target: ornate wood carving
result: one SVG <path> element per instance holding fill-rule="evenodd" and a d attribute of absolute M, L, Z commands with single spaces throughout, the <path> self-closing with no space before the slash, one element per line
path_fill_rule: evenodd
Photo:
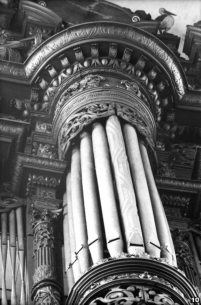
<path fill-rule="evenodd" d="M 183 304 L 169 294 L 164 292 L 160 289 L 145 286 L 125 285 L 121 285 L 109 289 L 100 297 L 96 298 L 89 303 L 87 304 L 92 305 L 108 304 L 109 305 L 124 304 L 122 303 L 131 305 L 138 304 L 136 305 L 145 304 L 154 304 L 154 305 L 167 303 L 170 305 L 176 305 Z"/>
<path fill-rule="evenodd" d="M 35 266 L 35 270 L 33 278 L 34 285 L 32 291 L 32 299 L 35 304 L 47 304 L 48 301 L 52 304 L 59 305 L 61 298 L 61 288 L 57 280 L 56 274 L 55 253 L 55 243 L 54 222 L 58 217 L 61 211 L 58 207 L 59 202 L 55 204 L 55 200 L 51 202 L 50 206 L 48 201 L 44 207 L 44 199 L 42 202 L 40 198 L 34 197 L 32 207 L 33 216 L 32 223 L 34 231 L 33 249 L 34 253 Z"/>
<path fill-rule="evenodd" d="M 32 154 L 36 156 L 46 158 L 53 159 L 57 159 L 57 151 L 54 145 L 47 144 L 35 142 L 33 142 L 33 145 Z"/>
<path fill-rule="evenodd" d="M 37 194 L 41 193 L 41 197 L 46 196 L 47 198 L 49 192 L 50 192 L 49 195 L 51 198 L 53 193 L 55 197 L 55 189 L 59 186 L 60 182 L 60 179 L 55 177 L 49 176 L 51 175 L 47 176 L 34 174 L 29 174 L 28 177 L 28 181 L 26 187 L 26 191 L 25 196 L 35 195 L 35 192 L 37 192 Z M 46 188 L 46 189 L 42 191 L 41 188 L 41 187 Z"/>
<path fill-rule="evenodd" d="M 40 52 L 35 52 L 29 59 L 25 68 L 28 77 L 32 76 L 42 65 L 50 55 L 54 53 L 56 48 L 64 47 L 68 45 L 81 39 L 88 38 L 94 38 L 101 35 L 108 38 L 111 36 L 120 39 L 125 39 L 133 43 L 138 43 L 142 49 L 145 49 L 157 58 L 158 61 L 167 68 L 170 76 L 173 80 L 175 88 L 177 93 L 180 100 L 184 94 L 185 90 L 185 79 L 176 58 L 168 50 L 165 46 L 162 47 L 158 39 L 154 38 L 147 33 L 146 34 L 139 29 L 123 25 L 111 24 L 98 23 L 96 24 L 88 24 L 82 27 L 76 26 L 72 29 L 58 34 L 48 42 L 46 46 L 41 48 Z"/>
<path fill-rule="evenodd" d="M 146 106 L 141 103 L 136 103 L 129 107 L 128 104 L 128 97 L 126 101 L 126 105 L 124 105 L 125 101 L 121 103 L 117 100 L 125 100 L 125 95 L 121 98 L 120 93 L 117 98 L 117 93 L 110 91 L 111 92 L 105 91 L 95 92 L 80 98 L 85 100 L 83 101 L 88 101 L 89 106 L 82 102 L 85 106 L 83 108 L 79 109 L 79 112 L 73 114 L 67 118 L 60 131 L 59 136 L 59 155 L 61 159 L 63 159 L 68 148 L 70 143 L 70 140 L 81 131 L 83 127 L 89 124 L 98 118 L 106 117 L 117 112 L 117 115 L 129 122 L 136 127 L 139 132 L 147 141 L 152 149 L 153 151 L 155 146 L 154 140 L 155 138 L 155 127 L 151 116 L 149 111 Z M 104 103 L 99 101 L 111 98 L 111 103 Z M 80 103 L 79 99 L 75 102 L 73 99 L 73 104 Z M 116 102 L 114 103 L 115 98 L 116 96 Z M 61 120 L 58 122 L 61 123 Z"/>
<path fill-rule="evenodd" d="M 159 294 L 161 303 L 170 302 L 170 304 L 187 304 L 191 298 L 191 294 L 190 290 L 194 289 L 196 296 L 198 293 L 193 285 L 189 286 L 189 282 L 184 275 L 185 274 L 176 267 L 169 266 L 165 259 L 151 257 L 148 254 L 142 253 L 138 255 L 123 253 L 116 257 L 101 260 L 84 273 L 78 282 L 74 284 L 74 289 L 70 292 L 67 304 L 76 304 L 76 302 L 80 305 L 85 304 L 89 305 L 96 304 L 124 304 L 140 304 L 143 302 L 155 304 L 159 299 L 157 295 Z M 149 289 L 154 293 L 152 295 L 148 293 Z M 110 275 L 106 272 L 110 267 Z M 140 289 L 144 292 L 140 294 L 138 289 Z M 90 282 L 87 280 L 90 276 Z M 122 269 L 125 272 L 122 274 Z"/>
<path fill-rule="evenodd" d="M 47 171 L 57 174 L 62 175 L 66 166 L 66 162 L 63 162 L 58 160 L 54 160 L 38 157 L 36 157 L 29 155 L 18 153 L 16 157 L 16 160 L 15 165 L 13 170 L 13 174 L 11 184 L 11 190 L 14 194 L 18 194 L 24 169 L 26 168 L 30 168 L 32 170 L 30 170 L 32 173 L 33 168 L 37 169 L 41 174 L 44 170 L 47 174 Z"/>

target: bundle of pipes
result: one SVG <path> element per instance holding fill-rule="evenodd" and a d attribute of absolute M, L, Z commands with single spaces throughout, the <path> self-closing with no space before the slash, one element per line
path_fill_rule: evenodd
<path fill-rule="evenodd" d="M 152 256 L 166 258 L 171 265 L 176 265 L 176 258 L 173 244 L 165 213 L 155 183 L 146 147 L 144 143 L 138 136 L 134 127 L 130 124 L 125 122 L 121 125 L 117 116 L 113 115 L 107 119 L 106 126 L 100 122 L 95 122 L 92 126 L 92 131 L 83 131 L 80 135 L 80 144 L 73 147 L 71 151 L 71 167 L 66 178 L 66 192 L 63 197 L 64 211 L 64 238 L 66 266 L 69 288 L 79 279 L 81 273 L 88 269 L 92 265 L 104 257 L 104 244 L 106 244 L 110 256 L 116 256 L 125 251 L 131 254 L 137 254 L 144 251 Z"/>
<path fill-rule="evenodd" d="M 6 276 L 7 278 L 6 270 L 8 250 L 8 244 L 9 246 L 10 258 L 11 262 L 12 278 L 11 303 L 11 305 L 17 305 L 16 280 L 16 256 L 18 251 L 19 262 L 20 266 L 21 282 L 21 288 L 20 305 L 26 305 L 25 282 L 25 255 L 24 234 L 23 215 L 23 211 L 22 202 L 15 198 L 11 198 L 4 200 L 4 203 L 1 202 L 0 206 L 4 208 L 0 210 L 1 230 L 1 249 L 2 271 L 2 305 L 8 305 L 7 297 L 7 293 Z M 11 201 L 11 204 L 8 205 L 6 201 Z"/>

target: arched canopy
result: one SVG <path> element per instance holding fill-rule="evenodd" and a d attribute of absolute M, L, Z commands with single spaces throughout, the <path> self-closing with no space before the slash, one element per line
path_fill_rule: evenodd
<path fill-rule="evenodd" d="M 153 35 L 133 26 L 112 22 L 98 22 L 94 23 L 80 24 L 67 29 L 53 36 L 38 47 L 25 63 L 25 67 L 26 77 L 34 81 L 48 63 L 61 54 L 71 48 L 75 48 L 78 46 L 106 41 L 114 42 L 123 44 L 127 47 L 140 51 L 143 55 L 148 56 L 148 60 L 154 61 L 167 75 L 175 94 L 175 98 L 179 100 L 183 97 L 187 88 L 187 84 L 184 73 L 178 60 L 175 55 L 171 52 L 169 48 Z"/>

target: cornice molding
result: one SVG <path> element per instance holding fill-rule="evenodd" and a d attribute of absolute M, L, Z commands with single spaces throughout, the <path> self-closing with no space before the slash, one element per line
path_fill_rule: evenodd
<path fill-rule="evenodd" d="M 32 169 L 37 170 L 41 172 L 45 171 L 47 172 L 60 174 L 62 175 L 66 167 L 67 162 L 56 160 L 48 159 L 40 157 L 35 157 L 35 156 L 18 153 L 16 157 L 15 165 L 13 170 L 13 174 L 11 184 L 11 190 L 14 194 L 18 194 L 20 189 L 22 177 L 23 175 L 23 171 L 25 167 Z"/>
<path fill-rule="evenodd" d="M 9 137 L 14 137 L 16 141 L 15 142 L 14 152 L 22 151 L 24 143 L 23 143 L 26 136 L 27 129 L 29 128 L 29 123 L 25 122 L 12 121 L 10 120 L 0 118 L 0 135 L 5 135 Z"/>
<path fill-rule="evenodd" d="M 156 176 L 155 179 L 156 184 L 158 188 L 181 190 L 185 191 L 185 192 L 189 191 L 197 193 L 199 191 L 201 191 L 201 182 L 196 180 L 187 180 L 170 178 L 158 176 Z"/>
<path fill-rule="evenodd" d="M 76 43 L 81 41 L 86 43 L 86 39 L 89 42 L 95 39 L 97 40 L 102 38 L 107 39 L 113 39 L 122 40 L 126 43 L 130 44 L 134 44 L 147 52 L 152 56 L 154 56 L 165 68 L 167 72 L 173 80 L 173 85 L 178 95 L 178 98 L 181 99 L 185 92 L 187 85 L 185 75 L 178 60 L 172 52 L 162 42 L 152 35 L 138 28 L 124 24 L 105 22 L 98 22 L 96 23 L 88 23 L 75 26 L 61 32 L 49 39 L 44 43 L 30 56 L 25 65 L 26 76 L 30 78 L 35 78 L 44 65 L 46 65 L 48 60 L 57 54 Z"/>
<path fill-rule="evenodd" d="M 185 75 L 179 62 L 175 55 L 170 50 L 170 49 L 157 38 L 141 29 L 125 24 L 121 24 L 114 22 L 94 22 L 92 23 L 81 24 L 69 28 L 55 35 L 40 45 L 27 60 L 24 64 L 16 64 L 8 63 L 4 61 L 0 62 L 0 71 L 11 77 L 15 76 L 25 80 L 34 81 L 40 72 L 51 59 L 69 48 L 76 47 L 77 44 L 84 43 L 92 43 L 103 39 L 111 41 L 120 41 L 126 45 L 130 46 L 134 46 L 140 49 L 160 63 L 165 70 L 172 82 L 173 87 L 174 87 L 179 100 L 182 98 L 187 88 L 188 88 Z"/>

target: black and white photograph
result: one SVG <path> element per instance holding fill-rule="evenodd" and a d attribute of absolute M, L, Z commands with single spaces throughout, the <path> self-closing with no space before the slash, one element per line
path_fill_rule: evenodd
<path fill-rule="evenodd" d="M 201 0 L 0 0 L 0 305 L 201 305 Z"/>

